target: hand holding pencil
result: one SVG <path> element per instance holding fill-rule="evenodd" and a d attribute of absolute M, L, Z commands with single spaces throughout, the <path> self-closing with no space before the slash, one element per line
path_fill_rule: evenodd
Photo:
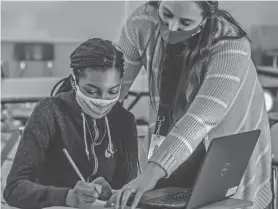
<path fill-rule="evenodd" d="M 69 190 L 66 197 L 66 206 L 72 207 L 76 208 L 89 209 L 91 208 L 92 204 L 94 204 L 99 197 L 98 189 L 96 188 L 96 184 L 92 183 L 94 182 L 89 183 L 82 181 L 78 181 L 74 188 Z"/>
<path fill-rule="evenodd" d="M 98 178 L 91 182 L 90 183 L 86 182 L 84 178 L 65 148 L 63 151 L 65 155 L 71 164 L 76 173 L 79 177 L 81 179 L 79 180 L 74 188 L 69 190 L 66 199 L 66 205 L 71 207 L 80 208 L 90 208 L 93 203 L 105 204 L 105 202 L 98 200 L 100 197 L 102 193 L 107 193 L 108 190 L 111 190 L 111 194 L 113 193 L 112 192 L 111 188 L 108 183 L 103 179 L 105 178 Z M 102 192 L 103 187 L 106 191 Z"/>

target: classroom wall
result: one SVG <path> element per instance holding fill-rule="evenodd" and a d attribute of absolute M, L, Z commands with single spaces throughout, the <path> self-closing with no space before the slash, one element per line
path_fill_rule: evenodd
<path fill-rule="evenodd" d="M 1 61 L 8 61 L 8 65 L 10 77 L 18 77 L 20 72 L 18 63 L 13 60 L 13 44 L 19 40 L 34 40 L 53 41 L 55 48 L 55 60 L 53 64 L 52 76 L 59 76 L 67 75 L 69 71 L 69 55 L 78 43 L 92 37 L 100 37 L 107 39 L 114 40 L 117 36 L 121 28 L 124 18 L 143 2 L 129 1 L 123 1 L 111 2 L 103 1 L 69 2 L 65 1 L 61 2 L 55 1 L 40 2 L 1 2 L 1 37 Z M 273 26 L 273 30 L 277 31 L 278 21 L 278 2 L 256 1 L 221 1 L 219 6 L 232 12 L 231 13 L 246 30 L 252 38 L 254 29 L 263 24 L 264 27 L 259 27 L 259 36 L 255 36 L 256 41 L 252 43 L 253 47 L 269 47 L 278 46 L 278 42 L 275 36 L 268 38 L 265 34 L 265 25 L 268 28 Z M 26 77 L 50 76 L 48 69 L 41 63 L 30 63 L 28 69 L 25 73 Z M 133 111 L 137 116 L 146 118 L 148 113 L 146 110 L 147 102 L 145 98 Z"/>
<path fill-rule="evenodd" d="M 61 2 L 57 1 L 39 2 L 31 1 L 29 2 L 2 2 L 1 13 L 2 24 L 1 27 L 1 61 L 8 62 L 9 74 L 10 77 L 18 77 L 20 73 L 19 67 L 20 63 L 16 62 L 13 57 L 14 52 L 13 49 L 14 43 L 18 41 L 45 41 L 54 43 L 55 51 L 55 60 L 53 63 L 52 76 L 59 76 L 68 74 L 69 66 L 69 55 L 78 44 L 83 41 L 93 37 L 100 37 L 104 39 L 113 40 L 118 36 L 125 14 L 125 1 L 113 1 L 109 2 L 105 1 L 85 1 L 81 2 L 73 1 L 69 2 L 65 1 Z M 30 77 L 47 76 L 51 75 L 46 67 L 46 63 L 27 63 L 27 69 L 23 76 Z"/>
<path fill-rule="evenodd" d="M 2 6 L 1 10 L 2 26 L 2 38 L 17 39 L 57 39 L 84 40 L 93 37 L 101 37 L 107 39 L 114 39 L 121 25 L 121 23 L 125 13 L 124 1 L 61 1 L 34 1 L 10 2 L 7 1 L 1 2 Z"/>
<path fill-rule="evenodd" d="M 92 37 L 100 37 L 108 39 L 114 39 L 117 35 L 121 27 L 123 18 L 144 1 L 86 1 L 80 2 L 74 1 L 66 2 L 68 1 L 29 2 L 1 2 L 2 6 L 1 11 L 2 30 L 1 34 L 3 39 L 9 38 L 18 39 L 28 38 L 29 39 L 74 39 L 79 41 Z M 220 7 L 226 9 L 231 12 L 236 19 L 241 23 L 248 32 L 251 32 L 252 27 L 256 25 L 278 25 L 278 1 L 220 1 Z"/>
<path fill-rule="evenodd" d="M 1 53 L 1 60 L 9 62 L 10 76 L 14 77 L 19 74 L 18 64 L 13 59 L 13 45 L 16 40 L 42 40 L 53 41 L 55 44 L 55 54 L 56 58 L 53 64 L 53 74 L 58 76 L 67 74 L 69 64 L 69 60 L 68 56 L 77 44 L 91 37 L 101 37 L 105 39 L 113 40 L 117 37 L 124 19 L 138 6 L 144 2 L 140 1 L 85 1 L 81 2 L 73 1 L 61 1 L 35 2 L 32 1 L 28 2 L 2 2 L 1 13 L 2 24 L 1 27 L 2 42 Z M 272 1 L 220 1 L 220 7 L 228 10 L 243 26 L 247 31 L 251 37 L 253 36 L 255 41 L 251 44 L 254 48 L 259 47 L 269 47 L 275 45 L 277 41 L 270 37 L 266 38 L 263 42 L 257 40 L 266 35 L 260 30 L 258 33 L 255 28 L 259 25 L 270 26 L 278 26 L 278 2 Z M 43 69 L 28 70 L 24 75 L 34 77 L 41 75 L 46 77 L 49 73 Z M 41 68 L 38 63 L 32 63 L 33 67 L 29 65 L 30 68 Z M 255 29 L 256 33 L 252 33 Z"/>

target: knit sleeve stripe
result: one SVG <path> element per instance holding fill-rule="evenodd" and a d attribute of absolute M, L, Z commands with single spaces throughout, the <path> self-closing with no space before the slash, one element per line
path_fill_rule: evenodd
<path fill-rule="evenodd" d="M 124 80 L 124 82 L 122 83 L 127 84 L 132 84 L 134 81 L 134 79 L 130 80 Z"/>
<path fill-rule="evenodd" d="M 225 74 L 207 74 L 205 77 L 205 79 L 215 78 L 219 78 L 228 79 L 232 80 L 236 82 L 240 82 L 240 78 L 239 77 Z"/>
<path fill-rule="evenodd" d="M 234 97 L 226 111 L 226 115 L 228 113 L 234 104 L 240 92 L 241 92 L 244 85 L 246 81 L 249 74 L 251 68 L 249 64 L 246 72 L 244 76 L 244 78 L 239 87 Z"/>
<path fill-rule="evenodd" d="M 146 21 L 150 22 L 154 24 L 157 24 L 157 20 L 153 17 L 148 15 L 142 15 L 138 16 L 134 16 L 132 20 L 134 21 L 139 20 L 139 21 L 143 21 L 144 24 Z"/>
<path fill-rule="evenodd" d="M 269 143 L 259 155 L 256 160 L 255 163 L 257 165 L 264 155 L 268 153 L 266 152 L 268 152 L 270 148 L 270 144 Z"/>
<path fill-rule="evenodd" d="M 249 56 L 248 52 L 247 52 L 240 50 L 225 50 L 227 51 L 219 52 L 218 55 L 230 54 L 234 54 L 233 55 L 237 54 L 245 56 Z"/>
<path fill-rule="evenodd" d="M 246 183 L 242 188 L 241 186 L 241 192 L 243 192 L 246 188 L 247 190 L 247 187 L 251 185 L 254 181 L 256 176 L 256 174 L 254 174 Z"/>
<path fill-rule="evenodd" d="M 174 137 L 178 139 L 186 146 L 190 153 L 188 154 L 192 154 L 194 150 L 193 149 L 193 148 L 189 142 L 181 135 L 173 132 L 170 132 L 169 135 L 170 136 Z"/>
<path fill-rule="evenodd" d="M 193 112 L 188 112 L 184 117 L 184 118 L 177 122 L 176 126 L 180 128 L 176 129 L 176 128 L 171 129 L 173 130 L 169 133 L 174 132 L 180 135 L 185 135 L 185 136 L 189 133 L 181 127 L 185 126 L 182 124 L 187 124 L 188 122 L 187 123 L 188 116 L 195 119 L 195 121 L 203 125 L 201 126 L 205 127 L 206 133 L 207 133 L 210 131 L 214 124 L 212 123 L 208 124 L 207 122 L 212 122 L 212 121 L 207 119 L 205 123 L 204 120 L 195 114 L 193 113 L 196 111 L 191 111 Z M 249 73 L 250 66 L 249 66 L 243 79 L 243 80 L 238 89 L 233 100 L 230 105 L 227 109 L 225 109 L 226 114 L 227 114 L 238 96 L 239 92 L 241 92 L 242 87 L 243 87 Z M 219 107 L 218 109 L 218 113 L 220 111 Z M 197 94 L 196 98 L 198 96 Z M 191 125 L 193 125 L 192 123 Z M 202 103 L 203 105 L 203 102 Z"/>
<path fill-rule="evenodd" d="M 249 98 L 248 103 L 246 111 L 244 116 L 240 122 L 236 130 L 236 133 L 240 132 L 240 131 L 244 125 L 248 116 L 249 112 L 250 114 L 250 110 L 252 102 L 252 101 L 255 95 L 255 92 L 257 88 L 256 89 L 258 82 L 257 83 L 257 78 L 256 76 L 255 84 L 254 84 L 250 99 Z"/>
<path fill-rule="evenodd" d="M 194 98 L 202 98 L 213 101 L 222 106 L 226 109 L 228 106 L 228 104 L 227 104 L 221 100 L 215 97 L 206 95 L 198 95 Z"/>
<path fill-rule="evenodd" d="M 203 118 L 201 118 L 197 115 L 192 113 L 188 113 L 183 117 L 187 117 L 185 116 L 190 117 L 191 117 L 195 119 L 198 123 L 202 124 L 204 128 L 205 128 L 207 133 L 211 130 L 211 126 L 205 123 L 202 119 Z"/>
<path fill-rule="evenodd" d="M 262 120 L 265 109 L 264 100 L 263 102 L 263 106 L 262 104 L 260 115 L 258 120 L 255 126 L 254 130 L 257 129 L 258 129 L 258 127 Z"/>
<path fill-rule="evenodd" d="M 125 64 L 129 64 L 132 65 L 137 66 L 140 65 L 138 66 L 142 65 L 141 61 L 136 61 L 132 60 L 126 56 L 125 59 Z"/>

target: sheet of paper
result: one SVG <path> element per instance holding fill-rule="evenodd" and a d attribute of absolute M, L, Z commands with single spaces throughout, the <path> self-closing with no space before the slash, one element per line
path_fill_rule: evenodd
<path fill-rule="evenodd" d="M 105 201 L 97 200 L 96 201 L 96 202 L 92 204 L 90 209 L 105 209 L 103 208 L 108 209 L 105 207 L 104 206 L 106 202 Z M 48 207 L 44 209 L 74 209 L 71 207 L 65 207 L 59 206 L 56 206 L 52 207 Z"/>

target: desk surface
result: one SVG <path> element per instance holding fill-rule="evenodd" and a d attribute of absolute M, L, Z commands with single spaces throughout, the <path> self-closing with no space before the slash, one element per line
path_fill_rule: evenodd
<path fill-rule="evenodd" d="M 24 101 L 28 100 L 30 101 L 34 100 L 35 101 L 40 99 L 46 97 L 50 96 L 50 93 L 55 84 L 62 78 L 58 77 L 52 77 L 50 78 L 15 78 L 3 79 L 1 83 L 1 100 L 2 102 L 11 101 Z"/>
<path fill-rule="evenodd" d="M 265 53 L 266 54 L 270 56 L 278 56 L 278 49 L 269 49 L 271 50 L 266 50 Z"/>
<path fill-rule="evenodd" d="M 243 200 L 231 198 L 225 200 L 206 206 L 205 206 L 199 209 L 237 209 L 242 208 L 248 206 L 252 206 L 253 204 L 252 202 L 244 200 Z M 91 209 L 113 209 L 112 207 L 108 208 L 106 208 L 102 205 L 100 204 L 96 204 L 91 207 Z M 46 209 L 72 209 L 74 208 L 66 207 L 60 207 L 56 206 L 58 207 L 49 207 Z M 7 205 L 2 205 L 1 208 L 4 209 L 16 209 L 18 208 L 14 208 Z M 127 209 L 129 208 L 128 206 Z"/>

